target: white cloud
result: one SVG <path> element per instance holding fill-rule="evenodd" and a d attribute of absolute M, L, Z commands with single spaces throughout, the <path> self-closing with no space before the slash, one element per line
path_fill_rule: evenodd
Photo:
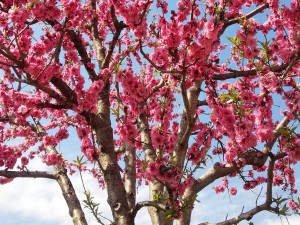
<path fill-rule="evenodd" d="M 25 224 L 24 220 L 31 219 L 33 223 L 27 223 L 30 224 L 34 223 L 35 220 L 41 222 L 47 222 L 51 221 L 57 224 L 70 224 L 67 207 L 61 194 L 60 188 L 55 181 L 43 179 L 19 178 L 8 184 L 0 186 L 0 205 L 2 217 L 3 219 L 3 215 L 16 215 L 23 220 L 21 224 Z M 40 168 L 45 170 L 47 168 L 36 160 L 34 160 L 33 163 L 32 168 Z"/>
<path fill-rule="evenodd" d="M 5 222 L 6 225 L 24 224 L 28 225 L 39 224 L 43 223 L 43 225 L 65 225 L 72 224 L 72 220 L 68 213 L 68 209 L 59 186 L 55 181 L 41 178 L 34 179 L 28 178 L 19 178 L 8 184 L 0 186 L 0 214 L 1 220 Z M 105 190 L 99 189 L 97 183 L 89 176 L 84 177 L 86 186 L 92 193 L 98 203 L 100 203 L 100 209 L 107 217 L 111 217 L 108 205 L 106 201 Z M 70 178 L 81 201 L 84 198 L 82 186 L 78 175 L 75 175 Z M 51 167 L 48 167 L 41 163 L 37 160 L 32 161 L 31 168 L 38 168 L 42 170 L 51 170 Z M 90 213 L 86 211 L 86 216 L 90 225 L 95 225 Z"/>
<path fill-rule="evenodd" d="M 21 218 L 25 219 L 36 220 L 40 222 L 52 222 L 58 224 L 70 224 L 71 220 L 69 219 L 67 206 L 66 205 L 56 182 L 40 179 L 17 179 L 9 184 L 0 187 L 0 205 L 2 217 L 3 219 L 3 215 L 16 215 Z M 25 222 L 20 224 L 26 224 Z"/>
<path fill-rule="evenodd" d="M 293 215 L 289 217 L 285 218 L 286 217 L 281 217 L 281 219 L 275 215 L 271 218 L 263 219 L 261 222 L 261 224 L 268 225 L 299 225 L 300 223 L 300 219 L 299 215 Z"/>
<path fill-rule="evenodd" d="M 0 213 L 1 221 L 6 225 L 72 225 L 72 220 L 68 213 L 68 209 L 58 185 L 55 181 L 44 179 L 25 179 L 19 178 L 8 184 L 0 186 Z M 228 212 L 228 218 L 235 216 L 241 212 L 243 206 L 245 206 L 244 211 L 248 210 L 256 197 L 252 192 L 239 191 L 239 195 L 231 197 L 231 201 L 227 194 L 216 195 L 212 189 L 209 187 L 200 193 L 197 199 L 201 202 L 196 204 L 193 213 L 193 220 L 191 225 L 195 225 L 205 221 L 214 222 L 219 222 L 225 219 Z M 111 218 L 110 208 L 107 203 L 106 191 L 99 188 L 97 183 L 91 176 L 84 174 L 84 180 L 86 188 L 90 191 L 95 200 L 100 203 L 99 210 L 106 217 Z M 273 225 L 282 225 L 279 216 L 265 212 L 255 216 L 253 219 L 254 224 Z M 146 208 L 144 208 L 138 212 L 136 219 L 136 224 L 151 225 L 151 221 Z M 84 199 L 83 190 L 78 174 L 70 177 L 81 202 Z M 143 186 L 138 189 L 137 201 L 148 200 L 148 186 Z M 30 168 L 41 168 L 41 170 L 52 169 L 42 164 L 38 159 L 33 161 Z M 99 225 L 91 215 L 88 210 L 84 210 L 89 225 Z M 296 216 L 289 217 L 290 225 L 296 225 L 300 224 L 300 218 Z M 282 217 L 283 225 L 288 225 L 285 219 Z M 248 225 L 248 221 L 240 223 L 242 225 Z M 102 220 L 106 223 L 108 221 Z"/>

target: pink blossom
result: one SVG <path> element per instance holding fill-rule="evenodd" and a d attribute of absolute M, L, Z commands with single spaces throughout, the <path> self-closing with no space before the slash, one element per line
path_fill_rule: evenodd
<path fill-rule="evenodd" d="M 298 210 L 299 206 L 297 203 L 291 200 L 288 202 L 288 206 L 289 206 L 291 210 L 295 211 Z"/>
<path fill-rule="evenodd" d="M 277 174 L 274 174 L 273 178 L 273 182 L 275 186 L 278 186 L 283 184 L 283 177 Z"/>
<path fill-rule="evenodd" d="M 222 185 L 217 186 L 213 187 L 213 188 L 217 194 L 220 193 L 224 192 L 225 191 L 225 187 Z"/>
<path fill-rule="evenodd" d="M 233 187 L 232 186 L 229 190 L 230 195 L 236 195 L 237 193 L 237 189 Z"/>
<path fill-rule="evenodd" d="M 61 155 L 59 154 L 47 154 L 43 156 L 43 162 L 47 164 L 46 165 L 50 166 L 53 165 L 61 165 L 63 163 L 63 159 Z"/>
<path fill-rule="evenodd" d="M 12 182 L 14 178 L 10 178 L 0 177 L 0 185 L 3 185 L 11 182 L 11 180 Z"/>
<path fill-rule="evenodd" d="M 22 157 L 21 160 L 22 165 L 26 166 L 27 164 L 28 166 L 29 161 L 27 157 Z"/>

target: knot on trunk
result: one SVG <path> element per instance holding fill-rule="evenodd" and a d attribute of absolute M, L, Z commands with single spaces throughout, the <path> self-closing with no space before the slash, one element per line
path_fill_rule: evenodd
<path fill-rule="evenodd" d="M 122 204 L 120 203 L 115 203 L 113 207 L 115 209 L 113 210 L 117 212 L 120 211 L 121 207 Z"/>

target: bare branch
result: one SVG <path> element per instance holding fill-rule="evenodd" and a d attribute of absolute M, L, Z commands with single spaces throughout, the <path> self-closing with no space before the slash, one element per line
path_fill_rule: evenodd
<path fill-rule="evenodd" d="M 165 83 L 163 79 L 161 79 L 159 83 L 155 86 L 154 86 L 152 91 L 150 95 L 156 92 L 165 85 Z"/>
<path fill-rule="evenodd" d="M 145 114 L 146 113 L 141 113 L 138 119 L 139 128 L 141 137 L 142 144 L 145 156 L 146 161 L 151 162 L 155 161 L 156 159 L 156 154 L 152 144 L 149 127 L 147 118 Z M 154 195 L 157 193 L 163 193 L 164 185 L 156 180 L 155 181 L 150 183 L 149 186 L 150 200 L 154 202 Z M 158 211 L 153 207 L 149 207 L 148 210 L 149 213 L 153 224 L 161 224 L 161 221 L 163 221 L 165 217 L 164 213 L 160 211 Z"/>
<path fill-rule="evenodd" d="M 33 86 L 42 91 L 46 93 L 51 97 L 55 99 L 60 102 L 65 102 L 65 99 L 58 93 L 54 90 L 41 84 L 36 81 L 32 80 L 29 74 L 27 74 L 27 78 L 26 83 Z M 53 77 L 51 80 L 58 79 Z"/>
<path fill-rule="evenodd" d="M 150 132 L 146 115 L 144 114 L 146 113 L 141 113 L 138 119 L 139 131 L 141 135 L 141 139 L 143 147 L 144 153 L 145 151 L 145 156 L 147 161 L 153 161 L 156 159 L 156 155 L 152 144 Z"/>
<path fill-rule="evenodd" d="M 62 27 L 61 34 L 61 35 L 58 41 L 54 54 L 54 58 L 56 63 L 59 63 L 59 56 L 61 51 L 61 47 L 62 45 L 65 32 L 65 28 L 67 24 L 68 20 L 69 19 L 66 19 Z"/>
<path fill-rule="evenodd" d="M 193 116 L 190 111 L 190 105 L 189 100 L 187 95 L 187 91 L 185 86 L 185 82 L 186 72 L 184 69 L 183 74 L 180 86 L 181 90 L 182 97 L 184 105 L 185 111 L 186 113 L 188 126 L 191 126 L 192 120 L 192 116 Z"/>
<path fill-rule="evenodd" d="M 102 64 L 102 68 L 108 68 L 115 46 L 118 40 L 122 30 L 127 27 L 127 26 L 123 21 L 119 22 L 116 17 L 114 6 L 111 6 L 111 15 L 113 23 L 115 27 L 116 31 L 113 36 L 112 40 L 109 46 L 108 51 L 106 55 Z"/>
<path fill-rule="evenodd" d="M 275 159 L 275 157 L 271 157 L 268 168 L 268 175 L 267 190 L 265 203 L 254 208 L 231 219 L 221 222 L 214 224 L 206 223 L 202 223 L 198 225 L 229 225 L 236 224 L 241 221 L 246 220 L 251 220 L 253 216 L 262 211 L 267 210 L 278 214 L 280 213 L 278 208 L 275 208 L 271 207 L 272 202 L 272 198 L 273 178 L 273 173 L 275 160 L 276 160 L 280 158 L 278 157 Z M 284 155 L 281 156 L 284 157 Z"/>
<path fill-rule="evenodd" d="M 288 65 L 286 69 L 282 75 L 283 79 L 284 78 L 286 77 L 288 73 L 297 62 L 298 64 L 299 56 L 298 54 L 296 58 L 295 56 L 293 59 Z"/>
<path fill-rule="evenodd" d="M 246 20 L 252 17 L 261 12 L 267 8 L 269 7 L 268 3 L 266 3 L 261 6 L 253 10 L 253 11 L 242 17 L 237 18 L 229 20 L 225 25 L 227 27 L 233 24 L 238 23 L 242 20 Z"/>
<path fill-rule="evenodd" d="M 90 62 L 91 64 L 91 60 L 87 53 L 86 49 L 83 44 L 81 39 L 75 32 L 75 31 L 67 29 L 66 31 L 78 52 L 85 67 L 85 68 L 89 75 L 89 78 L 93 81 L 98 79 L 98 77 L 94 69 L 92 69 L 89 65 Z"/>
<path fill-rule="evenodd" d="M 271 206 L 272 200 L 272 196 L 273 180 L 274 164 L 275 162 L 274 157 L 271 156 L 270 159 L 268 167 L 267 176 L 267 188 L 266 199 L 265 203 L 267 206 Z"/>
<path fill-rule="evenodd" d="M 131 212 L 132 217 L 135 218 L 136 215 L 138 211 L 144 207 L 148 207 L 150 206 L 155 208 L 159 210 L 164 210 L 162 211 L 166 210 L 166 206 L 162 204 L 156 202 L 150 201 L 141 201 L 143 202 L 138 202 Z"/>
<path fill-rule="evenodd" d="M 62 80 L 56 77 L 52 77 L 51 79 L 51 83 L 67 98 L 69 104 L 77 104 L 77 94 Z"/>
<path fill-rule="evenodd" d="M 80 202 L 76 194 L 75 190 L 71 181 L 67 173 L 67 169 L 62 165 L 55 165 L 54 168 L 56 176 L 56 179 L 60 187 L 65 200 L 67 204 L 69 209 L 69 213 L 73 220 L 74 225 L 87 225 L 87 224 L 83 210 L 82 210 Z M 46 135 L 46 132 L 42 125 L 37 121 L 35 121 L 36 127 L 36 131 L 37 135 L 41 138 L 42 136 Z M 54 146 L 47 145 L 49 146 L 45 146 L 46 148 L 46 152 L 49 154 L 59 154 Z"/>
<path fill-rule="evenodd" d="M 139 17 L 139 19 L 137 20 L 139 20 L 137 24 L 136 23 L 133 25 L 138 26 L 142 24 L 140 23 L 142 23 L 145 16 L 147 12 L 148 6 L 152 3 L 154 2 L 152 0 L 148 0 L 144 7 L 143 11 Z"/>
<path fill-rule="evenodd" d="M 269 207 L 266 203 L 263 204 L 258 206 L 246 212 L 242 213 L 236 217 L 233 218 L 222 222 L 216 223 L 206 223 L 208 222 L 197 224 L 200 225 L 230 225 L 237 224 L 241 221 L 246 220 L 250 220 L 253 216 L 262 211 L 268 210 L 273 212 L 278 213 L 278 210 L 274 208 Z"/>
<path fill-rule="evenodd" d="M 60 109 L 64 109 L 69 108 L 65 105 L 59 104 L 55 104 L 43 102 L 41 102 L 37 104 L 39 107 L 44 108 Z"/>
<path fill-rule="evenodd" d="M 52 179 L 56 180 L 57 178 L 56 174 L 44 171 L 14 171 L 0 170 L 0 176 L 8 178 L 45 178 Z"/>
<path fill-rule="evenodd" d="M 247 77 L 255 75 L 258 71 L 256 70 L 240 71 L 236 71 L 232 70 L 232 72 L 223 74 L 214 74 L 213 79 L 216 80 L 225 80 L 235 78 L 243 77 Z"/>
<path fill-rule="evenodd" d="M 223 74 L 214 74 L 213 79 L 216 80 L 225 80 L 234 78 L 245 77 L 254 76 L 259 71 L 255 69 L 251 70 L 243 71 L 231 70 L 230 70 L 231 72 Z M 270 67 L 270 71 L 275 72 L 280 72 L 284 70 L 286 70 L 285 71 L 282 76 L 285 77 L 292 67 L 293 66 L 297 63 L 300 57 L 298 56 L 297 56 L 289 63 L 285 63 L 279 66 L 278 66 L 271 68 Z"/>
<path fill-rule="evenodd" d="M 203 106 L 207 106 L 208 104 L 206 100 L 201 100 L 203 101 L 198 100 L 198 105 L 197 103 L 198 107 Z"/>
<path fill-rule="evenodd" d="M 267 143 L 264 147 L 263 152 L 266 154 L 268 154 L 272 149 L 280 134 L 279 132 L 281 128 L 286 127 L 290 121 L 289 120 L 287 116 L 285 117 L 284 117 L 282 121 L 278 124 L 275 130 L 273 131 L 274 137 L 272 141 Z"/>
<path fill-rule="evenodd" d="M 225 24 L 224 24 L 222 29 L 219 31 L 218 36 L 219 37 L 223 34 L 226 29 L 227 28 L 232 25 L 240 22 L 241 21 L 246 20 L 258 14 L 259 13 L 260 13 L 264 10 L 269 7 L 268 3 L 266 3 L 261 6 L 257 8 L 251 12 L 244 16 L 229 20 L 230 21 L 225 22 Z"/>

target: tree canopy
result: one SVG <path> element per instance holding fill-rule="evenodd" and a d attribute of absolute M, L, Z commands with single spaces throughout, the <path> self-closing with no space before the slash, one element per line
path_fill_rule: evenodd
<path fill-rule="evenodd" d="M 253 207 L 215 224 L 222 225 L 233 224 L 250 219 L 262 210 L 281 215 L 299 213 L 300 199 L 297 195 L 297 183 L 295 169 L 300 160 L 300 135 L 298 131 L 300 106 L 299 76 L 300 68 L 300 2 L 296 0 L 287 1 L 273 0 L 184 0 L 178 1 L 156 0 L 93 0 L 80 1 L 72 0 L 2 0 L 0 7 L 0 184 L 7 184 L 17 178 L 48 178 L 59 184 L 75 225 L 87 225 L 82 205 L 89 208 L 99 224 L 105 224 L 98 215 L 101 210 L 92 195 L 85 189 L 86 200 L 79 199 L 70 180 L 72 173 L 90 173 L 107 192 L 107 199 L 112 215 L 112 225 L 133 225 L 140 208 L 147 207 L 153 225 L 188 225 L 192 220 L 203 224 L 212 224 L 192 215 L 193 207 L 197 202 L 197 195 L 213 183 L 215 193 L 228 192 L 228 195 L 238 195 L 241 185 L 246 191 L 261 187 L 261 192 L 257 198 L 253 198 Z M 52 172 L 38 170 L 28 170 L 28 166 L 35 157 L 52 168 Z M 136 202 L 137 188 L 145 184 L 150 188 L 148 201 Z M 57 149 L 60 143 L 71 143 L 79 139 L 81 146 L 72 146 L 72 153 Z M 274 195 L 274 189 L 280 187 L 283 191 L 281 196 Z"/>

